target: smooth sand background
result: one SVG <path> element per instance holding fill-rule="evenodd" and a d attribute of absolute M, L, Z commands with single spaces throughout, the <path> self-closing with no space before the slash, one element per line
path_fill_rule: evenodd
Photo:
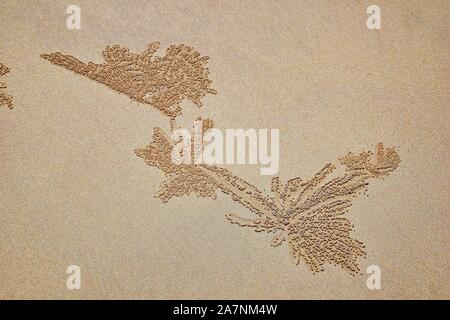
<path fill-rule="evenodd" d="M 450 1 L 83 1 L 4 1 L 0 2 L 0 61 L 12 69 L 4 79 L 16 105 L 13 110 L 0 109 L 0 298 L 168 298 L 361 299 L 390 298 L 450 298 L 449 203 L 450 180 L 449 155 L 449 43 Z M 373 148 L 378 141 L 399 148 L 402 165 L 385 180 L 371 182 L 369 196 L 357 198 L 349 215 L 356 228 L 355 237 L 367 244 L 368 258 L 360 262 L 363 271 L 372 263 L 382 267 L 382 290 L 367 290 L 367 275 L 352 277 L 339 268 L 328 266 L 325 272 L 314 275 L 303 265 L 293 265 L 286 245 L 273 249 L 269 244 L 271 237 L 229 224 L 223 216 L 228 212 L 249 215 L 249 211 L 222 194 L 217 201 L 186 196 L 163 204 L 153 196 L 163 178 L 161 172 L 146 165 L 132 150 L 150 143 L 153 127 L 169 128 L 167 118 L 150 106 L 138 104 L 98 83 L 41 60 L 39 54 L 60 51 L 71 54 L 84 61 L 102 62 L 101 52 L 107 45 L 118 44 L 139 52 L 151 41 L 161 41 L 161 55 L 169 44 L 187 43 L 211 58 L 208 64 L 217 96 L 207 96 L 200 111 L 186 103 L 184 118 L 188 124 L 198 113 L 212 118 L 220 128 L 279 128 L 281 136 L 280 176 L 284 179 L 298 176 L 309 177 L 347 152 Z M 268 190 L 271 177 L 260 176 L 258 167 L 249 165 L 232 167 L 235 173 Z M 366 7 L 372 3 L 382 7 L 382 30 L 372 32 L 366 28 Z M 66 6 L 77 3 L 82 9 L 81 31 L 66 30 Z M 82 290 L 66 289 L 66 267 L 71 264 L 81 266 Z"/>

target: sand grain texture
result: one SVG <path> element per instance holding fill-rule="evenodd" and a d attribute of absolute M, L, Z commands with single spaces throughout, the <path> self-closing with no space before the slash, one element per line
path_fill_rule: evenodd
<path fill-rule="evenodd" d="M 133 1 L 78 1 L 82 14 L 81 30 L 67 30 L 65 23 L 67 3 L 63 1 L 5 1 L 0 2 L 0 59 L 11 71 L 0 80 L 7 84 L 6 93 L 14 98 L 14 109 L 0 107 L 0 299 L 32 298 L 114 298 L 193 299 L 197 298 L 318 299 L 449 298 L 450 228 L 449 112 L 448 45 L 450 3 L 446 1 L 378 1 L 382 11 L 382 30 L 366 29 L 367 2 L 297 1 Z M 150 167 L 132 151 L 150 144 L 154 127 L 170 133 L 170 107 L 142 103 L 95 81 L 53 65 L 40 55 L 60 52 L 99 65 L 106 62 L 100 52 L 114 43 L 139 54 L 154 40 L 162 44 L 153 56 L 164 57 L 169 46 L 185 44 L 208 58 L 208 78 L 217 94 L 201 95 L 202 108 L 195 107 L 197 99 L 173 97 L 182 110 L 175 124 L 188 128 L 198 116 L 214 118 L 218 128 L 280 128 L 280 181 L 260 175 L 257 166 L 228 165 L 225 169 L 271 196 L 295 176 L 307 180 L 330 162 L 340 170 L 353 165 L 341 156 L 367 149 L 376 154 L 377 142 L 383 142 L 384 150 L 394 147 L 402 161 L 386 180 L 370 180 L 368 195 L 355 198 L 346 218 L 354 225 L 351 238 L 365 244 L 366 259 L 357 259 L 362 275 L 351 276 L 345 268 L 316 264 L 325 271 L 314 274 L 304 261 L 294 264 L 286 240 L 279 248 L 268 245 L 275 234 L 255 233 L 231 224 L 224 214 L 234 214 L 243 219 L 255 219 L 255 215 L 221 191 L 214 198 L 173 197 L 164 204 L 156 197 L 165 173 Z M 382 290 L 367 290 L 365 269 L 376 263 L 382 270 Z M 80 266 L 82 274 L 81 290 L 66 289 L 66 267 L 72 264 Z"/>

